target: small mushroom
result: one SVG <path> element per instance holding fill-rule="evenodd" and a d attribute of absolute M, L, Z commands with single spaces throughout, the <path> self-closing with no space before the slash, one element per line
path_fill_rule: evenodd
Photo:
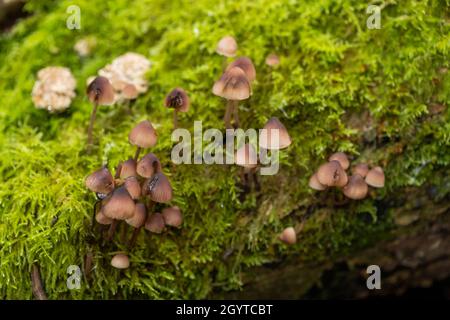
<path fill-rule="evenodd" d="M 377 188 L 383 188 L 385 183 L 385 177 L 383 169 L 381 167 L 377 166 L 377 167 L 372 168 L 367 174 L 365 178 L 366 183 L 371 186 Z"/>
<path fill-rule="evenodd" d="M 166 96 L 165 101 L 165 106 L 169 108 L 173 108 L 174 110 L 173 118 L 174 128 L 176 129 L 178 126 L 178 112 L 186 112 L 189 110 L 190 102 L 189 98 L 186 92 L 181 88 L 175 88 Z"/>
<path fill-rule="evenodd" d="M 222 38 L 221 38 L 217 45 L 216 52 L 221 55 L 227 57 L 234 57 L 236 54 L 238 46 L 236 40 L 231 36 L 226 36 Z"/>
<path fill-rule="evenodd" d="M 145 225 L 145 229 L 146 229 L 151 232 L 160 234 L 164 230 L 165 224 L 164 219 L 161 213 L 154 213 L 148 217 L 146 222 Z"/>
<path fill-rule="evenodd" d="M 171 201 L 173 196 L 173 191 L 170 183 L 166 176 L 161 172 L 157 172 L 159 173 L 154 174 L 152 178 L 148 179 L 145 183 L 143 192 L 145 196 L 145 194 L 149 194 L 152 201 L 159 203 L 166 203 Z"/>
<path fill-rule="evenodd" d="M 255 168 L 257 165 L 257 154 L 254 148 L 251 144 L 247 143 L 237 150 L 235 156 L 235 163 L 238 165 L 248 169 Z"/>
<path fill-rule="evenodd" d="M 267 122 L 260 133 L 259 139 L 259 143 L 260 147 L 270 150 L 281 149 L 287 148 L 292 142 L 288 132 L 285 126 L 281 123 L 277 117 L 271 117 Z M 278 139 L 277 141 L 275 133 L 278 133 Z"/>
<path fill-rule="evenodd" d="M 103 200 L 102 211 L 104 215 L 112 219 L 121 220 L 129 219 L 133 216 L 135 208 L 135 204 L 133 200 L 127 190 L 123 187 L 119 187 L 112 192 L 108 197 Z"/>
<path fill-rule="evenodd" d="M 99 210 L 95 216 L 96 221 L 100 224 L 105 225 L 110 225 L 113 221 L 114 220 L 108 217 L 103 214 L 102 210 Z"/>
<path fill-rule="evenodd" d="M 111 260 L 111 264 L 114 268 L 121 269 L 126 269 L 128 268 L 130 264 L 128 256 L 124 254 L 115 254 Z"/>
<path fill-rule="evenodd" d="M 354 175 L 358 174 L 362 177 L 365 178 L 369 170 L 369 166 L 368 165 L 364 163 L 361 163 L 354 166 L 352 172 Z"/>
<path fill-rule="evenodd" d="M 123 180 L 128 178 L 137 176 L 136 167 L 137 165 L 135 160 L 133 159 L 129 159 L 121 164 L 120 166 L 120 170 L 119 177 Z"/>
<path fill-rule="evenodd" d="M 164 219 L 165 224 L 169 226 L 178 227 L 182 224 L 183 219 L 181 211 L 179 207 L 178 206 L 174 206 L 172 207 L 166 208 L 162 211 L 162 215 Z"/>
<path fill-rule="evenodd" d="M 320 166 L 317 172 L 317 177 L 319 182 L 323 185 L 328 186 L 332 186 L 343 187 L 347 184 L 348 180 L 347 174 L 338 161 L 334 160 L 324 164 Z"/>
<path fill-rule="evenodd" d="M 147 178 L 151 178 L 155 173 L 160 172 L 161 172 L 162 169 L 161 164 L 158 158 L 152 153 L 149 153 L 143 157 L 137 164 L 137 173 L 142 177 Z"/>
<path fill-rule="evenodd" d="M 349 168 L 350 163 L 346 154 L 342 152 L 337 152 L 330 156 L 329 161 L 333 161 L 334 160 L 338 161 L 343 169 L 346 170 Z"/>
<path fill-rule="evenodd" d="M 358 174 L 354 175 L 352 175 L 348 180 L 348 184 L 343 188 L 343 192 L 345 196 L 351 199 L 358 200 L 365 198 L 368 192 L 368 186 L 367 184 L 362 177 Z"/>
<path fill-rule="evenodd" d="M 321 184 L 318 179 L 317 177 L 317 173 L 314 173 L 311 177 L 309 181 L 309 187 L 315 190 L 322 191 L 326 189 L 327 188 L 326 186 Z"/>
<path fill-rule="evenodd" d="M 138 180 L 135 176 L 131 176 L 127 178 L 126 177 L 124 184 L 125 189 L 126 189 L 133 200 L 136 200 L 140 198 L 141 194 L 141 187 Z"/>
<path fill-rule="evenodd" d="M 102 76 L 98 76 L 88 85 L 87 90 L 87 94 L 89 99 L 94 106 L 92 112 L 88 129 L 88 145 L 92 145 L 92 133 L 95 120 L 96 116 L 97 109 L 99 105 L 111 105 L 114 101 L 114 91 L 108 79 Z"/>
<path fill-rule="evenodd" d="M 106 167 L 102 167 L 102 168 L 96 171 L 90 175 L 86 178 L 85 183 L 86 187 L 95 193 L 108 194 L 114 189 L 114 179 L 109 171 Z"/>
<path fill-rule="evenodd" d="M 134 158 L 135 162 L 138 159 L 141 149 L 149 148 L 155 145 L 157 141 L 157 134 L 151 123 L 146 120 L 139 123 L 133 128 L 129 134 L 129 142 L 133 145 L 137 146 L 137 150 Z"/>
<path fill-rule="evenodd" d="M 243 70 L 246 75 L 248 80 L 252 83 L 256 78 L 256 71 L 254 66 L 250 58 L 246 57 L 239 57 L 230 64 L 227 68 L 227 70 L 237 67 Z"/>
<path fill-rule="evenodd" d="M 265 62 L 268 66 L 273 67 L 275 67 L 279 65 L 280 64 L 280 60 L 278 56 L 276 54 L 270 53 L 266 58 Z"/>
<path fill-rule="evenodd" d="M 294 228 L 292 227 L 288 227 L 283 230 L 279 237 L 280 240 L 289 245 L 295 244 L 297 241 L 296 233 Z"/>
<path fill-rule="evenodd" d="M 238 67 L 233 67 L 226 70 L 219 80 L 215 82 L 212 90 L 213 94 L 226 99 L 227 103 L 226 111 L 224 119 L 226 128 L 232 128 L 231 123 L 231 114 L 233 113 L 237 127 L 239 122 L 238 115 L 238 105 L 237 101 L 248 99 L 251 94 L 251 88 L 250 83 L 244 71 Z"/>
<path fill-rule="evenodd" d="M 128 100 L 134 100 L 138 97 L 139 93 L 135 86 L 132 84 L 125 84 L 122 90 L 122 94 L 125 99 Z"/>

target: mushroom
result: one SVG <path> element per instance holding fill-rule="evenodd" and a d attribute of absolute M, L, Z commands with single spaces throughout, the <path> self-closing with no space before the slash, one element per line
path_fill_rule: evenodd
<path fill-rule="evenodd" d="M 346 173 L 338 161 L 334 160 L 324 164 L 320 166 L 317 172 L 317 176 L 318 180 L 322 185 L 329 186 L 333 186 L 342 187 L 346 185 L 348 181 L 348 178 Z"/>
<path fill-rule="evenodd" d="M 327 188 L 326 186 L 321 184 L 318 179 L 317 177 L 317 173 L 314 173 L 311 177 L 309 181 L 309 187 L 315 190 L 322 191 L 326 189 Z"/>
<path fill-rule="evenodd" d="M 226 36 L 222 38 L 221 38 L 217 45 L 216 50 L 217 53 L 223 56 L 228 57 L 235 57 L 238 46 L 236 40 L 231 36 Z"/>
<path fill-rule="evenodd" d="M 133 247 L 136 241 L 136 240 L 141 228 L 145 225 L 145 223 L 147 216 L 147 211 L 146 206 L 142 203 L 137 203 L 135 207 L 135 209 L 134 213 L 132 217 L 128 219 L 126 219 L 127 224 L 131 225 L 134 229 L 132 236 L 129 242 L 129 247 Z"/>
<path fill-rule="evenodd" d="M 95 220 L 100 224 L 105 225 L 110 225 L 113 221 L 114 220 L 108 217 L 103 214 L 102 210 L 99 210 L 95 216 Z"/>
<path fill-rule="evenodd" d="M 142 177 L 147 178 L 151 178 L 155 173 L 160 172 L 161 172 L 162 169 L 161 164 L 158 158 L 152 153 L 149 153 L 143 157 L 137 164 L 137 173 Z"/>
<path fill-rule="evenodd" d="M 256 151 L 252 145 L 247 143 L 238 149 L 235 154 L 235 162 L 237 165 L 242 167 L 241 174 L 241 180 L 244 187 L 246 188 L 249 186 L 248 182 L 251 176 L 254 179 L 253 175 L 258 163 L 258 157 Z"/>
<path fill-rule="evenodd" d="M 348 182 L 348 184 L 343 188 L 343 192 L 345 196 L 351 199 L 358 200 L 365 198 L 368 192 L 368 186 L 366 182 L 364 181 L 363 177 L 358 174 L 349 177 Z"/>
<path fill-rule="evenodd" d="M 174 110 L 173 118 L 174 128 L 175 130 L 178 126 L 178 112 L 186 112 L 189 110 L 190 102 L 189 98 L 186 92 L 181 88 L 175 88 L 166 96 L 165 101 L 165 106 L 169 108 L 173 108 Z"/>
<path fill-rule="evenodd" d="M 292 227 L 288 227 L 283 230 L 279 237 L 280 240 L 289 245 L 295 244 L 297 240 L 295 229 Z"/>
<path fill-rule="evenodd" d="M 235 126 L 236 124 L 238 126 L 239 121 L 238 116 L 238 106 L 237 102 L 240 100 L 244 100 L 249 98 L 251 94 L 251 88 L 250 83 L 244 71 L 238 67 L 233 67 L 226 70 L 219 80 L 215 82 L 212 91 L 215 95 L 225 98 L 227 101 L 227 105 L 224 120 L 227 129 L 232 128 L 230 120 L 231 120 L 231 113 L 235 114 L 234 115 Z"/>
<path fill-rule="evenodd" d="M 181 211 L 179 207 L 178 206 L 174 206 L 172 207 L 166 208 L 162 211 L 162 215 L 164 219 L 165 224 L 169 226 L 178 227 L 182 224 L 183 219 Z"/>
<path fill-rule="evenodd" d="M 292 141 L 286 128 L 280 121 L 277 117 L 273 117 L 268 120 L 264 126 L 262 131 L 260 133 L 259 139 L 259 143 L 260 147 L 270 150 L 283 149 L 288 147 L 292 142 Z M 272 135 L 277 132 L 278 134 L 278 141 L 276 141 L 276 134 L 274 138 Z"/>
<path fill-rule="evenodd" d="M 279 65 L 280 64 L 280 60 L 279 58 L 276 54 L 272 53 L 266 57 L 265 63 L 269 66 L 271 67 L 275 67 Z"/>
<path fill-rule="evenodd" d="M 339 162 L 341 166 L 344 170 L 347 170 L 350 164 L 350 163 L 346 154 L 342 152 L 337 152 L 330 156 L 329 161 L 331 161 L 335 160 Z"/>
<path fill-rule="evenodd" d="M 135 176 L 130 176 L 125 179 L 124 186 L 133 200 L 136 200 L 140 198 L 141 194 L 141 187 L 138 180 Z"/>
<path fill-rule="evenodd" d="M 164 230 L 165 224 L 164 219 L 161 213 L 154 213 L 148 217 L 146 222 L 145 225 L 145 229 L 146 229 L 151 232 L 160 234 Z"/>
<path fill-rule="evenodd" d="M 170 183 L 166 176 L 161 172 L 156 172 L 152 178 L 146 180 L 143 191 L 144 195 L 149 195 L 151 200 L 158 203 L 166 203 L 171 201 L 173 196 L 173 191 Z"/>
<path fill-rule="evenodd" d="M 144 148 L 149 148 L 155 145 L 157 141 L 157 134 L 151 123 L 147 120 L 146 120 L 139 123 L 133 128 L 129 134 L 129 142 L 133 145 L 137 146 L 136 154 L 135 155 L 134 160 L 137 161 L 141 150 Z"/>
<path fill-rule="evenodd" d="M 384 187 L 385 181 L 385 177 L 383 169 L 381 167 L 377 166 L 377 167 L 372 168 L 367 174 L 365 178 L 366 183 L 371 186 L 376 188 L 380 188 Z"/>
<path fill-rule="evenodd" d="M 113 191 L 110 195 L 103 200 L 102 207 L 102 213 L 107 217 L 113 219 L 109 230 L 107 235 L 106 240 L 111 240 L 115 232 L 117 226 L 118 220 L 125 220 L 130 218 L 133 216 L 135 208 L 135 204 L 133 200 L 127 190 L 122 186 Z"/>
<path fill-rule="evenodd" d="M 354 166 L 352 172 L 354 174 L 358 174 L 362 177 L 365 178 L 369 170 L 369 169 L 368 165 L 364 163 L 361 163 Z"/>
<path fill-rule="evenodd" d="M 240 57 L 235 60 L 227 67 L 226 71 L 235 67 L 238 67 L 243 70 L 246 75 L 248 80 L 252 83 L 256 78 L 256 71 L 254 66 L 250 58 L 246 57 Z"/>
<path fill-rule="evenodd" d="M 120 164 L 119 175 L 120 179 L 124 180 L 130 177 L 134 177 L 137 176 L 136 168 L 137 166 L 136 162 L 134 159 L 130 159 Z"/>
<path fill-rule="evenodd" d="M 128 256 L 124 254 L 115 254 L 111 260 L 111 264 L 114 268 L 121 269 L 126 269 L 128 268 L 130 264 Z"/>
<path fill-rule="evenodd" d="M 112 87 L 108 79 L 102 76 L 98 76 L 88 85 L 87 90 L 87 94 L 89 99 L 94 106 L 92 112 L 88 129 L 88 145 L 92 145 L 92 133 L 95 120 L 96 116 L 97 109 L 99 105 L 111 105 L 114 101 L 114 92 Z"/>
<path fill-rule="evenodd" d="M 132 84 L 125 84 L 123 88 L 122 93 L 123 97 L 127 100 L 131 100 L 132 101 L 136 99 L 138 97 L 139 93 L 135 86 Z"/>
<path fill-rule="evenodd" d="M 114 179 L 109 171 L 106 167 L 102 167 L 102 168 L 94 172 L 87 177 L 85 181 L 85 184 L 87 188 L 96 193 L 105 194 L 109 194 L 114 188 Z"/>

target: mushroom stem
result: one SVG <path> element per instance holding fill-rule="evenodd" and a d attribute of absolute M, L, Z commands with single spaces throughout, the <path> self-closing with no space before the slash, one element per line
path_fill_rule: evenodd
<path fill-rule="evenodd" d="M 255 189 L 258 193 L 261 189 L 261 185 L 260 185 L 257 173 L 257 168 L 259 167 L 257 167 L 253 169 L 251 173 L 252 175 L 255 188 Z"/>
<path fill-rule="evenodd" d="M 232 128 L 231 121 L 231 115 L 234 109 L 235 100 L 227 100 L 226 110 L 224 118 L 226 129 L 230 129 Z"/>
<path fill-rule="evenodd" d="M 141 147 L 137 147 L 136 152 L 134 158 L 134 159 L 137 163 L 141 150 L 143 149 Z"/>
<path fill-rule="evenodd" d="M 93 141 L 93 135 L 92 137 L 93 128 L 96 117 L 97 110 L 98 104 L 96 101 L 94 104 L 94 107 L 92 111 L 89 125 L 88 130 L 88 144 L 89 146 L 92 145 Z"/>
<path fill-rule="evenodd" d="M 32 266 L 31 281 L 32 279 L 32 290 L 34 297 L 38 300 L 48 300 L 47 296 L 43 288 L 41 279 L 38 265 L 34 263 Z"/>
<path fill-rule="evenodd" d="M 129 242 L 129 249 L 132 249 L 133 248 L 135 244 L 140 231 L 142 227 L 138 227 L 140 228 L 134 228 L 132 236 Z"/>
<path fill-rule="evenodd" d="M 233 110 L 234 126 L 234 128 L 239 128 L 239 118 L 238 109 L 238 105 L 237 101 L 234 101 Z"/>
<path fill-rule="evenodd" d="M 176 109 L 174 109 L 173 116 L 173 121 L 174 129 L 177 129 L 178 127 L 178 113 Z"/>
<path fill-rule="evenodd" d="M 91 250 L 89 250 L 86 255 L 85 260 L 84 272 L 86 280 L 87 279 L 89 279 L 90 274 L 92 267 L 93 258 L 93 254 Z"/>
<path fill-rule="evenodd" d="M 101 200 L 99 200 L 95 202 L 93 209 L 93 214 L 91 222 L 91 231 L 94 228 L 95 224 L 95 217 L 98 212 L 99 208 L 98 210 L 99 203 L 101 206 Z"/>
<path fill-rule="evenodd" d="M 118 224 L 119 220 L 115 219 L 114 219 L 110 226 L 110 227 L 107 234 L 106 239 L 108 241 L 112 240 L 114 234 Z"/>

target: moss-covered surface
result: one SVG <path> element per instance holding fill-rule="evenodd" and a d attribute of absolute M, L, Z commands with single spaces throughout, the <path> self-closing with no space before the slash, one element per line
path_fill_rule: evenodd
<path fill-rule="evenodd" d="M 410 187 L 423 188 L 432 186 L 438 200 L 449 194 L 450 126 L 448 107 L 450 88 L 449 67 L 449 1 L 387 1 L 383 7 L 381 30 L 366 29 L 366 3 L 359 1 L 282 1 L 260 0 L 248 1 L 80 0 L 75 3 L 81 8 L 81 30 L 66 29 L 67 8 L 73 1 L 31 1 L 25 6 L 32 14 L 0 39 L 0 298 L 32 298 L 30 274 L 33 263 L 39 263 L 45 290 L 50 299 L 134 297 L 161 298 L 203 298 L 240 288 L 253 267 L 286 259 L 313 269 L 374 244 L 380 239 L 393 236 L 398 229 L 388 204 Z M 280 172 L 275 176 L 261 177 L 262 193 L 248 195 L 244 203 L 239 202 L 238 169 L 231 166 L 175 165 L 170 162 L 172 119 L 162 100 L 172 87 L 181 86 L 189 92 L 192 103 L 189 113 L 180 116 L 180 125 L 192 131 L 194 120 L 202 120 L 204 128 L 223 128 L 224 101 L 211 94 L 212 83 L 220 76 L 224 60 L 214 52 L 217 41 L 226 34 L 233 34 L 239 42 L 239 54 L 251 56 L 258 71 L 251 99 L 241 104 L 242 128 L 260 128 L 269 117 L 278 116 L 289 130 L 294 142 L 282 155 Z M 160 140 L 153 151 L 159 155 L 175 191 L 174 203 L 182 208 L 185 219 L 183 228 L 152 236 L 143 232 L 130 256 L 132 266 L 122 273 L 110 267 L 109 262 L 113 252 L 124 249 L 119 239 L 106 248 L 101 248 L 92 235 L 89 226 L 95 197 L 84 188 L 84 177 L 107 161 L 111 168 L 134 153 L 126 141 L 129 130 L 141 119 L 149 119 L 157 128 Z M 101 107 L 95 129 L 97 147 L 91 156 L 86 153 L 86 130 L 91 108 L 84 94 L 86 79 L 117 56 L 129 51 L 140 52 L 152 61 L 149 91 L 137 100 L 130 117 L 122 106 Z M 308 178 L 330 153 L 337 150 L 349 152 L 355 160 L 384 166 L 387 179 L 386 187 L 371 194 L 368 199 L 338 207 L 307 188 Z M 38 70 L 49 65 L 69 66 L 77 79 L 77 97 L 67 112 L 55 116 L 34 108 L 30 94 Z M 83 278 L 80 291 L 66 288 L 68 265 L 83 265 L 85 253 L 94 252 L 95 268 L 89 283 Z M 74 42 L 86 36 L 96 37 L 97 45 L 91 57 L 80 59 L 73 49 Z M 276 239 L 280 231 L 291 224 L 301 231 L 296 245 L 287 247 Z M 273 71 L 264 64 L 265 56 L 272 52 L 281 55 L 281 66 Z"/>

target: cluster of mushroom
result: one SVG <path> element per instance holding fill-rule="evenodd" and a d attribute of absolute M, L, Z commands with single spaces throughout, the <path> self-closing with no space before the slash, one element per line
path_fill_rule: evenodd
<path fill-rule="evenodd" d="M 277 117 L 272 117 L 267 121 L 259 135 L 259 147 L 260 151 L 259 155 L 260 159 L 264 155 L 264 151 L 270 151 L 284 149 L 290 146 L 292 141 L 286 128 Z M 258 168 L 258 155 L 253 145 L 249 143 L 246 143 L 235 152 L 235 162 L 237 165 L 242 167 L 241 176 L 241 180 L 244 187 L 251 187 L 250 183 L 253 179 L 256 189 L 259 189 L 259 184 L 257 180 L 256 171 Z"/>
<path fill-rule="evenodd" d="M 364 199 L 367 195 L 369 190 L 369 186 L 380 188 L 384 187 L 385 179 L 384 173 L 382 168 L 378 166 L 370 169 L 368 165 L 364 163 L 358 164 L 352 168 L 352 175 L 348 177 L 346 170 L 351 166 L 346 153 L 339 152 L 334 154 L 330 157 L 328 162 L 320 166 L 316 173 L 312 175 L 309 181 L 309 185 L 312 189 L 322 191 L 330 187 L 335 187 L 342 188 L 344 195 L 348 198 L 356 200 Z"/>
<path fill-rule="evenodd" d="M 213 85 L 212 93 L 227 100 L 227 105 L 224 120 L 226 128 L 232 128 L 231 119 L 233 114 L 234 126 L 235 128 L 239 127 L 238 103 L 240 101 L 248 99 L 252 93 L 251 85 L 256 78 L 256 70 L 250 58 L 246 57 L 239 57 L 230 63 L 226 68 L 220 79 Z M 226 57 L 235 57 L 237 49 L 237 44 L 234 38 L 230 36 L 226 36 L 219 41 L 216 51 L 217 53 Z"/>
<path fill-rule="evenodd" d="M 95 213 L 95 220 L 101 225 L 110 225 L 106 239 L 111 240 L 120 221 L 124 221 L 135 229 L 128 245 L 132 248 L 142 227 L 153 233 L 161 233 L 166 226 L 179 227 L 182 223 L 182 215 L 180 209 L 176 206 L 167 207 L 160 213 L 153 212 L 157 203 L 164 204 L 171 202 L 173 195 L 172 186 L 162 171 L 161 163 L 153 153 L 148 153 L 138 160 L 140 151 L 154 146 L 157 141 L 157 133 L 149 121 L 142 121 L 133 128 L 129 135 L 129 142 L 137 147 L 135 158 L 131 158 L 118 165 L 114 178 L 106 166 L 101 168 L 87 177 L 85 183 L 87 188 L 96 193 L 100 204 Z M 113 257 L 111 264 L 117 268 L 127 268 L 129 264 L 128 255 L 120 254 Z"/>

